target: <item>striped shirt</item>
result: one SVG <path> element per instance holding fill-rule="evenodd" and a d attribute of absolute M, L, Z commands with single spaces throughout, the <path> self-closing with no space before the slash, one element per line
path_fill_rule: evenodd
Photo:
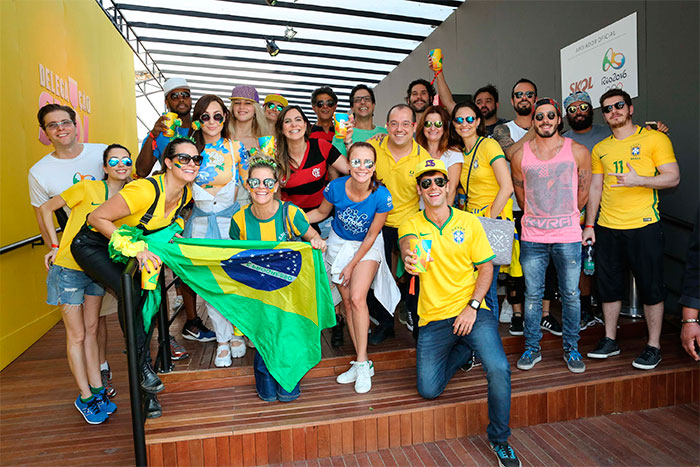
<path fill-rule="evenodd" d="M 341 156 L 338 150 L 327 141 L 314 139 L 310 139 L 307 143 L 306 151 L 299 168 L 291 170 L 289 180 L 282 180 L 282 197 L 283 201 L 289 201 L 307 211 L 317 207 L 323 202 L 323 191 L 327 183 L 327 176 L 328 166 L 333 164 Z"/>
<path fill-rule="evenodd" d="M 303 236 L 307 231 L 309 227 L 309 222 L 303 210 L 296 206 L 290 203 L 288 209 L 288 213 L 290 225 L 285 229 L 283 217 L 283 211 L 282 202 L 278 200 L 279 206 L 275 214 L 270 218 L 263 220 L 258 219 L 253 213 L 249 205 L 235 213 L 232 219 L 229 234 L 233 240 L 287 241 L 289 240 L 287 232 L 290 228 L 294 235 Z"/>

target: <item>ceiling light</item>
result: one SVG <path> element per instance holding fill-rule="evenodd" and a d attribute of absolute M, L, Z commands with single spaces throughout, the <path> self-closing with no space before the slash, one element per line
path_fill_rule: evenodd
<path fill-rule="evenodd" d="M 280 48 L 276 45 L 275 41 L 271 39 L 266 39 L 266 48 L 270 56 L 274 57 L 275 56 L 280 52 Z"/>
<path fill-rule="evenodd" d="M 292 40 L 297 35 L 297 31 L 296 31 L 289 25 L 288 25 L 284 33 L 284 37 L 288 40 Z"/>

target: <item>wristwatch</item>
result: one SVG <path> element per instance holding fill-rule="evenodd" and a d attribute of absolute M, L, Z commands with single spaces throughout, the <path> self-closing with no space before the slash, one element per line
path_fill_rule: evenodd
<path fill-rule="evenodd" d="M 480 301 L 472 298 L 468 302 L 468 306 L 469 306 L 478 311 L 480 307 L 481 303 Z"/>

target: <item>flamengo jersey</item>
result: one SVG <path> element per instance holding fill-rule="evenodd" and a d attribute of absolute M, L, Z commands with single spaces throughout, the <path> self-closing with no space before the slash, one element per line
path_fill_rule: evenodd
<path fill-rule="evenodd" d="M 420 273 L 420 287 L 418 303 L 419 327 L 431 322 L 455 317 L 462 312 L 473 295 L 477 274 L 473 267 L 487 262 L 495 257 L 480 221 L 472 214 L 450 207 L 450 216 L 443 226 L 439 227 L 426 217 L 425 211 L 416 213 L 400 225 L 398 233 L 400 238 L 411 236 L 413 240 L 430 241 L 430 255 L 434 260 L 428 264 L 426 272 Z M 423 249 L 427 250 L 425 243 Z"/>
<path fill-rule="evenodd" d="M 328 141 L 316 139 L 308 139 L 306 148 L 306 152 L 299 168 L 291 170 L 289 180 L 281 180 L 282 190 L 282 200 L 288 201 L 305 210 L 315 209 L 323 202 L 323 191 L 327 183 L 327 168 L 334 163 L 341 155 Z"/>
<path fill-rule="evenodd" d="M 644 187 L 613 187 L 617 182 L 617 178 L 608 173 L 629 173 L 628 162 L 640 176 L 653 176 L 658 173 L 656 169 L 660 165 L 677 162 L 670 139 L 664 134 L 655 130 L 649 130 L 636 126 L 636 132 L 623 140 L 617 140 L 613 135 L 594 146 L 592 154 L 592 174 L 604 174 L 604 180 L 598 224 L 611 229 L 629 229 L 640 228 L 659 221 L 658 202 L 658 190 Z"/>

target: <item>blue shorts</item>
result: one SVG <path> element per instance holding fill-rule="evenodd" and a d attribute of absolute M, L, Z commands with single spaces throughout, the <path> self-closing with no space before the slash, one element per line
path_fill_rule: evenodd
<path fill-rule="evenodd" d="M 47 304 L 52 305 L 79 305 L 83 304 L 85 295 L 94 296 L 105 296 L 105 289 L 95 282 L 82 271 L 75 270 L 56 265 L 51 265 L 47 278 Z"/>

